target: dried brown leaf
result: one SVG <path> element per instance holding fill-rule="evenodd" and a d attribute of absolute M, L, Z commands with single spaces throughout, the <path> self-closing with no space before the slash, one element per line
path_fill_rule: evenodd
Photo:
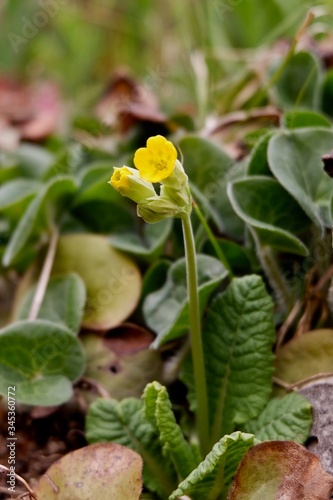
<path fill-rule="evenodd" d="M 290 441 L 266 441 L 251 448 L 246 454 L 239 465 L 228 499 L 235 500 L 330 500 L 333 489 L 333 477 L 323 469 L 319 460 L 315 455 L 309 452 L 302 446 Z"/>

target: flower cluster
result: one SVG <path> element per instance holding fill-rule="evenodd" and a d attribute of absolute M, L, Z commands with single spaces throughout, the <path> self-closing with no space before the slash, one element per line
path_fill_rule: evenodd
<path fill-rule="evenodd" d="M 109 182 L 120 194 L 129 198 L 137 203 L 137 214 L 147 222 L 154 223 L 169 217 L 180 217 L 184 214 L 189 214 L 191 210 L 191 198 L 187 176 L 182 165 L 177 158 L 177 151 L 173 144 L 162 136 L 149 137 L 145 148 L 137 149 L 134 158 L 134 164 L 136 169 L 125 166 L 118 168 L 114 167 L 114 172 Z M 155 190 L 153 183 L 160 183 L 159 195 Z"/>

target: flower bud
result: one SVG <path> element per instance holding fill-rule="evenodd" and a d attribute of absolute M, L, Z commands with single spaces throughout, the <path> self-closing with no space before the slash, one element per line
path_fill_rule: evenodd
<path fill-rule="evenodd" d="M 176 160 L 174 169 L 173 170 L 171 174 L 166 178 L 162 180 L 161 179 L 161 184 L 168 187 L 176 189 L 181 189 L 186 186 L 188 185 L 188 177 L 185 172 L 183 167 L 179 160 Z"/>
<path fill-rule="evenodd" d="M 112 186 L 115 189 L 122 195 L 127 197 L 138 203 L 142 200 L 153 197 L 157 197 L 156 193 L 152 184 L 152 183 L 146 181 L 141 178 L 137 170 L 129 167 L 124 166 L 121 168 L 114 167 L 114 172 L 109 182 Z"/>

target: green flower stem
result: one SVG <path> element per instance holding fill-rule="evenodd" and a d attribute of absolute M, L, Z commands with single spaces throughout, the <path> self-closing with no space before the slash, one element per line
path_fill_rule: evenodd
<path fill-rule="evenodd" d="M 197 215 L 214 249 L 217 256 L 225 268 L 228 272 L 231 279 L 233 278 L 233 273 L 231 268 L 224 254 L 208 224 L 204 216 L 196 202 L 193 200 L 192 204 Z"/>
<path fill-rule="evenodd" d="M 197 424 L 200 448 L 203 458 L 209 451 L 209 427 L 207 389 L 205 367 L 203 349 L 201 334 L 201 323 L 198 290 L 197 271 L 195 247 L 190 215 L 185 214 L 182 218 L 182 223 L 185 249 L 189 311 L 189 321 L 194 377 L 195 390 L 197 403 Z"/>

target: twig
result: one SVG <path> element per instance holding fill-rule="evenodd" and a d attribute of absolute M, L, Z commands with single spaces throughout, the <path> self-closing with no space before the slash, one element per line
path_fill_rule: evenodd
<path fill-rule="evenodd" d="M 38 500 L 38 498 L 27 482 L 20 476 L 18 474 L 14 473 L 16 479 L 18 480 L 24 485 L 27 490 L 30 497 L 34 499 L 34 500 Z M 0 464 L 0 471 L 7 472 L 11 472 L 9 468 Z"/>
<path fill-rule="evenodd" d="M 315 381 L 328 378 L 333 377 L 333 372 L 328 372 L 324 373 L 320 373 L 301 380 L 297 382 L 290 384 L 281 380 L 281 379 L 274 377 L 273 378 L 273 382 L 277 385 L 283 388 L 288 392 L 290 392 L 295 391 L 303 386 L 304 386 L 313 381 Z"/>
<path fill-rule="evenodd" d="M 37 317 L 45 295 L 51 272 L 53 264 L 59 237 L 59 231 L 57 227 L 54 227 L 51 236 L 47 253 L 44 262 L 43 266 L 36 288 L 33 300 L 31 306 L 28 318 L 30 320 L 35 320 Z"/>
<path fill-rule="evenodd" d="M 295 303 L 286 320 L 280 328 L 277 333 L 277 342 L 276 347 L 279 348 L 283 342 L 288 331 L 298 314 L 301 308 L 301 303 L 298 299 Z"/>
<path fill-rule="evenodd" d="M 278 109 L 272 106 L 268 106 L 264 108 L 252 109 L 248 111 L 238 111 L 230 113 L 219 120 L 218 122 L 212 129 L 204 130 L 203 134 L 206 136 L 210 136 L 241 122 L 245 122 L 250 121 L 261 119 L 270 119 L 274 121 L 274 123 L 279 124 L 280 120 L 281 114 Z"/>
<path fill-rule="evenodd" d="M 314 287 L 317 290 L 319 290 L 323 288 L 328 280 L 333 277 L 333 266 L 330 266 L 326 271 L 321 277 L 320 279 Z"/>

